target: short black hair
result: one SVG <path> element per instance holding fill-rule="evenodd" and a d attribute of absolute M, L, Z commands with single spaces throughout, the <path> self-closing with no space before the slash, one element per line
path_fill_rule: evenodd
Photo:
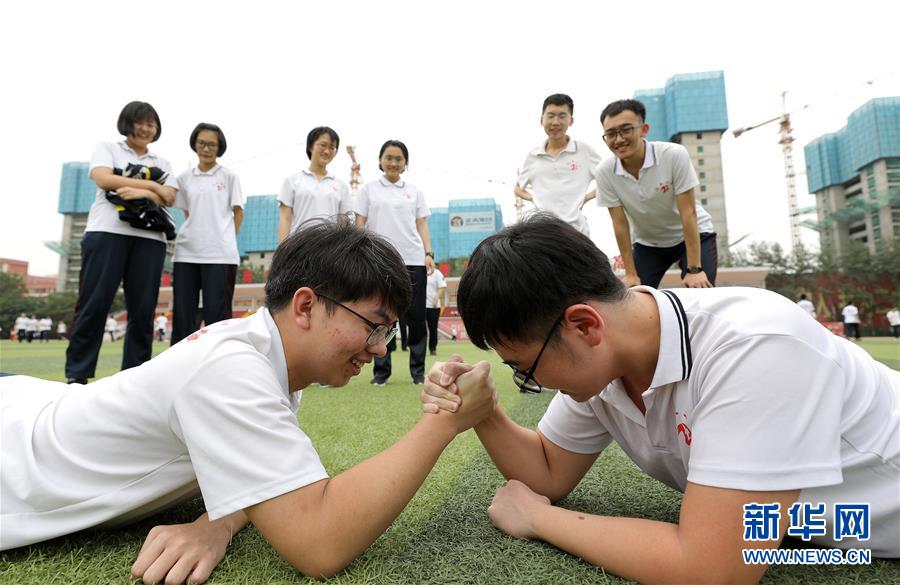
<path fill-rule="evenodd" d="M 515 342 L 529 342 L 542 339 L 568 306 L 585 301 L 617 302 L 625 298 L 627 290 L 612 270 L 607 256 L 585 235 L 567 223 L 546 212 L 535 213 L 487 238 L 477 246 L 460 281 L 457 296 L 458 308 L 471 341 L 482 349 Z"/>
<path fill-rule="evenodd" d="M 155 122 L 157 128 L 155 136 L 151 142 L 155 142 L 160 138 L 162 130 L 161 122 L 158 114 L 153 106 L 146 102 L 136 101 L 132 101 L 125 106 L 120 113 L 117 123 L 117 130 L 122 136 L 129 137 L 133 135 L 134 131 L 134 123 L 141 121 L 150 120 Z"/>
<path fill-rule="evenodd" d="M 805 300 L 807 299 L 807 295 L 804 293 L 803 292 L 800 296 L 800 300 Z"/>
<path fill-rule="evenodd" d="M 337 222 L 327 219 L 312 219 L 303 223 L 298 230 L 284 240 L 275 251 L 265 288 L 265 304 L 273 314 L 288 306 L 297 289 L 307 287 L 338 302 L 377 298 L 386 307 L 398 315 L 402 315 L 411 301 L 412 287 L 409 275 L 401 256 L 387 240 L 370 231 L 348 222 Z M 334 305 L 326 300 L 326 306 L 330 312 L 334 310 Z"/>
<path fill-rule="evenodd" d="M 615 116 L 627 110 L 634 112 L 642 121 L 646 121 L 646 109 L 643 103 L 635 99 L 622 99 L 610 103 L 603 109 L 600 116 L 602 125 L 608 116 Z"/>
<path fill-rule="evenodd" d="M 196 144 L 198 134 L 202 131 L 210 131 L 217 134 L 218 147 L 217 152 L 217 157 L 221 157 L 225 152 L 227 148 L 227 144 L 224 133 L 217 125 L 209 123 L 201 122 L 195 127 L 190 136 L 190 146 L 193 151 L 197 153 Z"/>
<path fill-rule="evenodd" d="M 542 116 L 549 105 L 568 106 L 570 111 L 570 115 L 574 115 L 574 103 L 572 98 L 566 94 L 557 93 L 549 96 L 544 100 L 542 108 Z"/>
<path fill-rule="evenodd" d="M 409 163 L 409 154 L 408 150 L 406 146 L 402 141 L 392 139 L 386 141 L 381 147 L 379 154 L 379 170 L 383 171 L 382 164 L 381 166 L 380 160 L 383 155 L 385 150 L 389 147 L 395 147 L 399 148 L 402 152 L 405 160 L 405 165 L 408 169 Z"/>
<path fill-rule="evenodd" d="M 340 140 L 338 133 L 328 126 L 321 126 L 314 128 L 308 133 L 306 143 L 306 154 L 311 161 L 311 156 L 312 148 L 318 138 L 324 134 L 328 134 L 331 138 L 335 146 L 335 149 L 339 148 Z"/>

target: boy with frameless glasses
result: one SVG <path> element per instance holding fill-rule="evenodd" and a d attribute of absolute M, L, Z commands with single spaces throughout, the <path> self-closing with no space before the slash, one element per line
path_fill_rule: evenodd
<path fill-rule="evenodd" d="M 757 582 L 767 565 L 744 563 L 742 550 L 776 549 L 795 517 L 809 512 L 822 528 L 805 534 L 814 543 L 834 549 L 870 549 L 873 556 L 900 558 L 900 374 L 875 361 L 853 343 L 830 333 L 790 300 L 765 290 L 744 288 L 656 290 L 645 286 L 626 289 L 609 267 L 608 259 L 588 238 L 560 220 L 541 213 L 487 238 L 476 249 L 458 287 L 458 307 L 471 340 L 481 348 L 492 347 L 516 373 L 520 388 L 559 388 L 535 431 L 517 425 L 498 404 L 491 415 L 473 427 L 508 484 L 499 489 L 488 512 L 493 525 L 515 537 L 545 541 L 624 578 L 640 582 Z M 571 492 L 612 440 L 647 474 L 684 494 L 679 523 L 586 514 L 551 505 Z M 448 390 L 457 375 L 471 368 L 457 358 L 433 366 L 421 395 L 425 412 L 451 411 L 467 401 Z M 747 537 L 747 510 L 768 509 L 776 522 L 766 538 Z M 865 507 L 867 522 L 843 522 L 841 506 Z"/>
<path fill-rule="evenodd" d="M 129 523 L 200 493 L 208 512 L 190 524 L 158 526 L 151 530 L 131 570 L 134 577 L 153 583 L 204 582 L 223 557 L 232 536 L 251 521 L 278 553 L 305 575 L 319 578 L 337 573 L 372 543 L 405 507 L 452 438 L 490 413 L 495 398 L 486 391 L 488 364 L 476 367 L 460 384 L 467 403 L 459 417 L 426 415 L 393 446 L 330 479 L 297 419 L 301 390 L 314 382 L 342 387 L 376 356 L 384 355 L 397 317 L 410 301 L 410 282 L 402 258 L 386 240 L 350 224 L 314 223 L 290 236 L 277 247 L 266 286 L 266 306 L 247 318 L 219 322 L 198 331 L 145 364 L 72 391 L 66 385 L 23 376 L 0 376 L 3 473 L 0 477 L 0 550 L 29 545 L 90 527 L 110 528 Z"/>
<path fill-rule="evenodd" d="M 614 101 L 601 112 L 604 142 L 615 156 L 600 163 L 593 171 L 597 184 L 598 205 L 608 208 L 626 274 L 623 280 L 628 287 L 642 284 L 657 288 L 667 269 L 678 261 L 684 285 L 689 288 L 705 288 L 714 286 L 717 272 L 717 252 L 715 235 L 710 215 L 696 200 L 694 189 L 700 185 L 685 148 L 679 144 L 664 142 L 649 142 L 645 138 L 649 130 L 644 105 L 636 99 Z"/>

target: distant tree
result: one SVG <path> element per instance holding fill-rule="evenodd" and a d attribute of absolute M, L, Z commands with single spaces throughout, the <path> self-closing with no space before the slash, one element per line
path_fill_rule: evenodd
<path fill-rule="evenodd" d="M 27 291 L 21 277 L 0 271 L 0 327 L 2 327 L 2 339 L 8 339 L 15 323 L 15 319 L 22 313 L 31 314 L 36 306 L 35 299 L 25 296 Z"/>

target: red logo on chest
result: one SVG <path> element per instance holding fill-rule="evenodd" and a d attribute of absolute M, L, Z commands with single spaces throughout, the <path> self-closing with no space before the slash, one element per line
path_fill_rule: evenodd
<path fill-rule="evenodd" d="M 678 422 L 676 426 L 676 436 L 681 435 L 686 445 L 690 446 L 692 442 L 692 431 L 686 422 L 682 422 Z M 687 419 L 687 413 L 675 411 L 675 416 L 683 418 L 686 421 Z"/>
<path fill-rule="evenodd" d="M 658 186 L 658 191 L 661 193 L 667 193 L 671 190 L 671 186 L 669 183 L 663 182 Z"/>
<path fill-rule="evenodd" d="M 577 172 L 580 168 L 580 165 L 575 160 L 568 162 L 567 165 L 573 172 Z"/>

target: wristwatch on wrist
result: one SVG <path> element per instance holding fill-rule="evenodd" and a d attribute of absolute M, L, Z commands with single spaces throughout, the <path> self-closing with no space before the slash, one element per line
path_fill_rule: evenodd
<path fill-rule="evenodd" d="M 702 272 L 702 267 L 696 266 L 692 267 L 688 267 L 686 270 L 687 273 L 692 274 L 698 274 Z"/>
<path fill-rule="evenodd" d="M 430 257 L 433 259 L 434 259 L 434 255 L 433 251 L 426 251 L 425 254 L 425 256 Z"/>

